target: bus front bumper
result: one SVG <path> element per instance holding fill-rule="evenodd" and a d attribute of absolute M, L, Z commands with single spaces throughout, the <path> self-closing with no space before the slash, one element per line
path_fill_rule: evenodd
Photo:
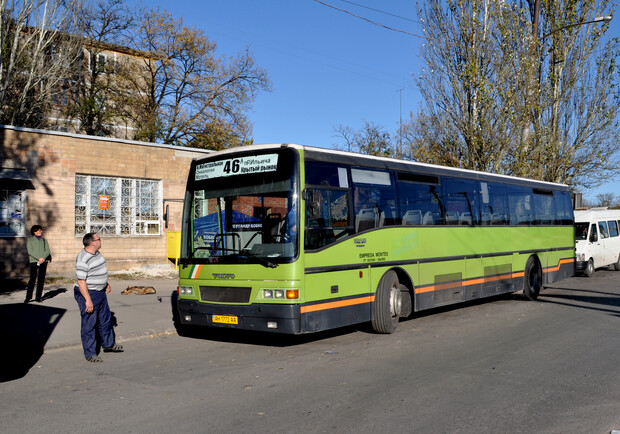
<path fill-rule="evenodd" d="M 575 271 L 578 272 L 582 272 L 586 270 L 588 263 L 588 261 L 576 261 L 575 264 Z"/>
<path fill-rule="evenodd" d="M 219 305 L 184 299 L 179 298 L 177 302 L 180 323 L 184 325 L 195 326 L 201 326 L 222 327 L 247 330 L 263 331 L 279 333 L 296 334 L 301 334 L 300 305 L 272 304 L 256 304 L 240 306 L 234 305 Z"/>

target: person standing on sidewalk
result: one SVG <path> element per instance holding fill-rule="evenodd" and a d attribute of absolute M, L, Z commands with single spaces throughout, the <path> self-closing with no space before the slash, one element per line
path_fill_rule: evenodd
<path fill-rule="evenodd" d="M 84 249 L 77 255 L 75 264 L 76 272 L 76 285 L 74 289 L 74 296 L 79 306 L 81 317 L 81 338 L 85 357 L 87 361 L 95 363 L 104 361 L 97 354 L 97 331 L 101 340 L 101 345 L 104 352 L 123 352 L 123 347 L 115 343 L 112 321 L 112 317 L 107 300 L 107 295 L 111 290 L 108 280 L 107 264 L 103 256 L 99 251 L 102 242 L 100 237 L 94 233 L 87 233 L 83 238 Z"/>
<path fill-rule="evenodd" d="M 27 239 L 27 249 L 29 257 L 30 275 L 27 290 L 26 298 L 24 302 L 29 303 L 32 299 L 35 283 L 37 284 L 35 299 L 38 303 L 42 301 L 43 290 L 47 266 L 47 262 L 51 260 L 51 253 L 49 245 L 45 238 L 42 236 L 43 230 L 40 225 L 33 225 L 30 232 L 32 236 Z"/>

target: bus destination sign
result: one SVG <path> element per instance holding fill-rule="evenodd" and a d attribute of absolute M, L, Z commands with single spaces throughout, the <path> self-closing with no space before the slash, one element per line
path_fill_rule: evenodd
<path fill-rule="evenodd" d="M 278 154 L 268 154 L 264 155 L 242 157 L 205 163 L 196 166 L 195 179 L 197 181 L 239 175 L 251 174 L 276 171 L 277 170 Z"/>

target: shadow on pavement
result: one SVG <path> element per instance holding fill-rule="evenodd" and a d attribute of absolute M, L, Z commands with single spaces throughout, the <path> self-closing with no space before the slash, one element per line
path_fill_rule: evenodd
<path fill-rule="evenodd" d="M 34 304 L 26 304 L 20 303 L 0 305 L 0 346 L 3 350 L 0 359 L 0 383 L 14 380 L 24 377 L 28 372 L 38 361 L 43 354 L 45 345 L 55 328 L 67 310 Z"/>
<path fill-rule="evenodd" d="M 0 277 L 0 294 L 9 294 L 20 291 L 24 291 L 26 290 L 27 286 L 27 282 L 20 278 L 14 278 Z M 24 293 L 25 298 L 25 291 Z"/>
<path fill-rule="evenodd" d="M 58 288 L 50 291 L 44 292 L 42 299 L 43 301 L 54 298 L 55 297 L 59 295 L 67 292 L 67 288 Z"/>

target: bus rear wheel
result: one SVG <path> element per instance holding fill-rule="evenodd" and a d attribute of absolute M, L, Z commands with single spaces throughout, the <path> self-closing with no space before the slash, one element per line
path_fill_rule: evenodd
<path fill-rule="evenodd" d="M 377 289 L 374 305 L 374 315 L 371 322 L 373 330 L 378 333 L 390 334 L 394 332 L 398 324 L 402 308 L 402 301 L 401 286 L 396 272 L 390 270 L 382 278 Z"/>
<path fill-rule="evenodd" d="M 533 301 L 537 299 L 541 289 L 542 285 L 542 271 L 540 266 L 538 262 L 534 257 L 530 257 L 527 262 L 525 267 L 524 274 L 524 286 L 523 293 L 528 299 Z"/>

